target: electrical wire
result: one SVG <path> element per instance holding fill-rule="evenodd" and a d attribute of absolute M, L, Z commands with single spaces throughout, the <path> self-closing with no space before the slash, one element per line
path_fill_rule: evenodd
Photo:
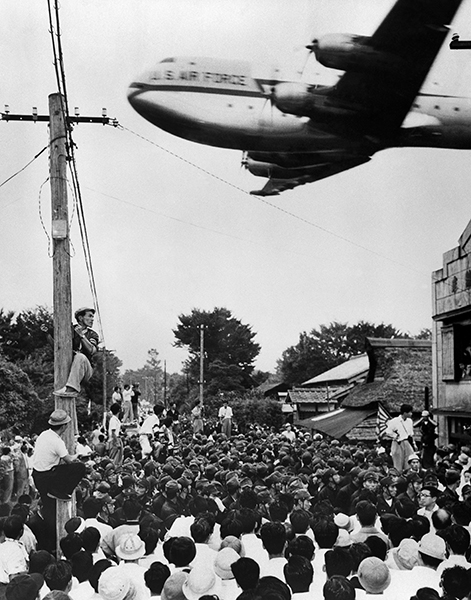
<path fill-rule="evenodd" d="M 269 201 L 265 198 L 251 194 L 239 186 L 217 175 L 155 142 L 120 124 L 116 128 L 127 132 L 147 142 L 183 162 L 190 165 L 214 179 L 248 196 L 253 200 L 254 199 L 288 216 L 324 232 L 358 248 L 402 267 L 420 274 L 424 274 L 424 271 L 416 269 L 408 265 L 395 260 L 383 254 L 356 242 L 294 213 Z"/>
<path fill-rule="evenodd" d="M 25 165 L 20 169 L 5 180 L 1 183 L 0 184 L 0 188 L 10 181 L 15 177 L 21 173 L 29 166 L 44 152 L 48 149 L 49 145 L 49 144 L 46 146 L 39 152 Z"/>
<path fill-rule="evenodd" d="M 52 13 L 51 0 L 47 0 L 48 11 L 49 25 L 50 28 L 49 31 L 51 37 L 53 56 L 53 64 L 54 66 L 58 93 L 62 95 L 62 87 L 61 83 L 60 72 L 58 64 L 58 51 L 56 47 L 55 34 L 53 19 Z"/>
<path fill-rule="evenodd" d="M 72 134 L 72 127 L 69 117 L 69 104 L 67 94 L 66 78 L 62 46 L 59 8 L 58 1 L 54 0 L 53 8 L 51 0 L 47 0 L 48 8 L 50 32 L 52 44 L 54 63 L 57 85 L 61 103 L 61 109 L 66 131 L 66 146 L 67 158 L 71 179 L 71 184 L 74 201 L 74 207 L 77 211 L 77 216 L 86 266 L 89 280 L 90 289 L 96 314 L 100 339 L 106 348 L 103 327 L 94 273 L 87 229 L 75 155 L 75 145 Z"/>
<path fill-rule="evenodd" d="M 54 7 L 57 43 L 54 39 L 54 27 L 51 6 L 51 0 L 48 1 L 49 20 L 54 59 L 54 64 L 59 92 L 61 95 L 63 107 L 64 119 L 67 124 L 68 150 L 70 159 L 69 163 L 74 191 L 78 208 L 78 218 L 92 295 L 96 306 L 96 311 L 100 327 L 102 327 L 92 263 L 84 212 L 76 165 L 74 150 L 75 145 L 72 138 L 72 131 L 68 117 L 69 116 L 65 72 L 62 48 L 60 28 L 59 9 L 57 0 L 54 0 Z M 242 188 L 218 176 L 126 127 L 119 124 L 118 128 L 138 137 L 197 169 L 209 176 L 255 199 L 260 202 L 301 222 L 324 232 L 360 249 L 407 269 L 422 274 L 423 272 L 354 241 L 304 218 L 275 204 L 260 196 L 253 196 Z M 456 284 L 449 284 L 454 286 L 456 292 Z"/>
<path fill-rule="evenodd" d="M 114 123 L 113 126 L 117 129 L 123 130 L 152 145 L 183 162 L 224 184 L 262 203 L 310 226 L 316 228 L 345 242 L 397 265 L 419 274 L 423 275 L 428 273 L 403 263 L 354 241 L 304 218 L 273 203 L 262 197 L 251 194 L 239 186 L 213 173 L 191 161 L 123 125 Z M 465 275 L 465 287 L 458 286 L 456 279 L 444 284 L 454 293 L 464 292 L 471 293 L 471 269 L 468 277 L 469 287 L 467 284 Z"/>
<path fill-rule="evenodd" d="M 202 225 L 194 223 L 190 221 L 170 215 L 157 210 L 134 203 L 124 199 L 101 191 L 93 188 L 86 187 L 88 190 L 140 210 L 161 216 L 167 219 L 198 229 L 218 235 L 245 243 L 249 243 L 255 246 L 266 248 L 270 248 L 270 250 L 277 250 L 282 252 L 304 257 L 311 258 L 313 257 L 309 255 L 289 249 L 277 248 L 272 246 L 268 246 L 257 241 L 250 240 L 219 230 Z"/>

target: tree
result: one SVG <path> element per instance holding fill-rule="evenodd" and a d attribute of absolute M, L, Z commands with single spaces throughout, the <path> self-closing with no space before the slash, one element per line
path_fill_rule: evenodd
<path fill-rule="evenodd" d="M 0 431 L 9 430 L 13 433 L 27 433 L 31 432 L 36 418 L 43 408 L 40 400 L 34 389 L 32 384 L 25 372 L 17 366 L 0 356 Z"/>
<path fill-rule="evenodd" d="M 16 316 L 14 312 L 0 309 L 0 353 L 9 361 L 13 363 L 26 374 L 37 395 L 43 402 L 43 411 L 51 411 L 54 406 L 52 395 L 54 380 L 53 314 L 49 308 L 42 306 L 38 306 L 34 309 L 30 309 L 19 312 Z M 87 411 L 89 400 L 93 404 L 101 407 L 103 399 L 103 353 L 99 351 L 96 355 L 93 375 L 87 386 L 81 391 L 81 396 L 77 401 L 77 411 Z M 119 368 L 122 363 L 113 353 L 107 350 L 107 396 L 111 395 L 111 390 L 119 380 Z"/>
<path fill-rule="evenodd" d="M 254 361 L 260 351 L 260 346 L 254 340 L 255 335 L 249 326 L 232 316 L 231 312 L 225 308 L 214 308 L 212 312 L 193 309 L 190 315 L 179 315 L 179 323 L 174 331 L 176 339 L 175 346 L 188 348 L 189 357 L 185 363 L 184 370 L 189 376 L 193 384 L 199 382 L 200 358 L 200 326 L 204 325 L 204 370 L 205 388 L 209 394 L 232 390 L 241 391 L 252 387 L 252 375 L 254 368 Z"/>
<path fill-rule="evenodd" d="M 13 310 L 5 312 L 0 308 L 0 346 L 3 353 L 8 360 L 15 362 L 27 358 L 41 350 L 47 358 L 53 361 L 53 345 L 51 344 L 49 336 L 53 335 L 53 319 L 51 311 L 47 307 L 41 306 L 37 306 L 36 308 L 22 311 L 15 318 Z"/>
<path fill-rule="evenodd" d="M 189 381 L 187 374 L 173 373 L 167 375 L 167 394 L 168 404 L 175 403 L 178 408 L 188 401 L 190 392 Z"/>
<path fill-rule="evenodd" d="M 432 332 L 430 328 L 422 328 L 417 336 L 417 339 L 426 340 L 432 340 Z"/>
<path fill-rule="evenodd" d="M 158 358 L 159 354 L 155 348 L 151 348 L 148 352 L 148 358 L 145 364 L 142 368 L 135 370 L 126 370 L 123 377 L 124 382 L 130 384 L 139 383 L 143 395 L 142 399 L 147 400 L 153 404 L 159 403 L 163 403 L 163 391 L 162 387 L 163 381 L 163 373 L 160 359 Z"/>
<path fill-rule="evenodd" d="M 94 369 L 93 374 L 84 391 L 82 393 L 92 404 L 91 408 L 93 412 L 100 414 L 102 411 L 103 401 L 104 353 L 106 353 L 106 391 L 107 405 L 112 395 L 114 387 L 120 382 L 120 368 L 123 362 L 111 351 L 106 349 L 103 351 L 97 352 L 94 357 Z"/>
<path fill-rule="evenodd" d="M 407 338 L 411 336 L 402 333 L 391 325 L 382 324 L 377 325 L 362 321 L 350 327 L 347 323 L 334 322 L 327 325 L 321 325 L 319 330 L 313 329 L 310 333 L 302 332 L 297 345 L 286 348 L 277 364 L 277 372 L 286 384 L 290 385 L 302 383 L 321 373 L 346 361 L 352 356 L 357 355 L 365 351 L 365 338 L 370 337 L 395 338 Z"/>
<path fill-rule="evenodd" d="M 22 311 L 16 317 L 13 311 L 0 310 L 0 351 L 8 361 L 12 362 L 26 373 L 36 392 L 41 400 L 46 400 L 51 394 L 54 382 L 54 361 L 52 337 L 53 331 L 53 320 L 52 313 L 47 307 L 37 306 L 36 308 Z"/>

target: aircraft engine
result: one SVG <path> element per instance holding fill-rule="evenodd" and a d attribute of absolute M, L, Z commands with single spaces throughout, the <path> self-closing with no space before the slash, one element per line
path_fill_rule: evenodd
<path fill-rule="evenodd" d="M 315 55 L 317 60 L 324 66 L 334 69 L 341 70 L 354 70 L 362 72 L 376 70 L 380 68 L 384 70 L 395 70 L 400 68 L 399 60 L 388 53 L 379 51 L 373 48 L 370 44 L 370 37 L 347 34 L 328 34 L 318 39 L 313 41 L 311 45 L 307 46 Z"/>
<path fill-rule="evenodd" d="M 302 115 L 306 114 L 306 109 L 310 106 L 311 94 L 309 90 L 309 85 L 302 83 L 286 83 L 288 82 L 276 85 L 273 91 L 272 96 L 273 103 L 280 111 L 291 114 Z"/>

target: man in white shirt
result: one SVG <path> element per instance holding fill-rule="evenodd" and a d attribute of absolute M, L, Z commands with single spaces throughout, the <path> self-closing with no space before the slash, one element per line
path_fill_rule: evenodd
<path fill-rule="evenodd" d="M 46 522 L 51 529 L 51 535 L 55 535 L 56 500 L 71 501 L 74 489 L 85 475 L 86 468 L 84 463 L 76 460 L 70 455 L 64 442 L 61 437 L 71 422 L 71 418 L 63 409 L 58 409 L 52 412 L 48 421 L 50 428 L 42 432 L 36 440 L 33 461 L 33 480 L 40 495 L 43 507 L 43 516 Z"/>
<path fill-rule="evenodd" d="M 469 531 L 460 525 L 453 524 L 444 531 L 443 535 L 449 550 L 449 557 L 444 560 L 437 568 L 437 574 L 441 577 L 443 571 L 454 566 L 461 566 L 466 569 L 470 569 L 471 565 L 467 560 L 465 556 L 471 541 L 471 537 Z"/>
<path fill-rule="evenodd" d="M 283 524 L 279 522 L 270 522 L 263 524 L 260 532 L 260 536 L 264 547 L 268 554 L 268 561 L 260 566 L 261 570 L 261 577 L 270 576 L 278 577 L 281 581 L 285 582 L 283 568 L 286 563 L 286 559 L 284 555 L 284 551 L 286 543 L 286 530 Z"/>
<path fill-rule="evenodd" d="M 291 426 L 291 424 L 287 423 L 284 429 L 281 433 L 281 437 L 282 437 L 291 443 L 294 443 L 296 439 L 296 435 Z"/>
<path fill-rule="evenodd" d="M 231 436 L 233 412 L 231 408 L 225 400 L 224 405 L 219 408 L 218 416 L 221 424 L 221 432 L 227 436 L 227 438 Z"/>
<path fill-rule="evenodd" d="M 120 437 L 121 423 L 118 417 L 120 410 L 120 406 L 116 403 L 111 405 L 110 409 L 111 415 L 108 426 L 108 444 L 107 446 L 109 458 L 113 461 L 116 466 L 121 467 L 123 460 L 123 443 Z"/>
<path fill-rule="evenodd" d="M 92 527 L 96 528 L 99 532 L 101 537 L 101 543 L 104 538 L 112 532 L 113 528 L 108 524 L 101 521 L 97 518 L 103 506 L 103 501 L 94 497 L 88 497 L 83 503 L 82 509 L 85 521 L 84 522 L 85 528 Z"/>
<path fill-rule="evenodd" d="M 5 539 L 0 545 L 0 582 L 6 584 L 16 575 L 28 572 L 28 554 L 23 544 L 19 541 L 23 532 L 23 524 L 21 518 L 17 515 L 12 515 L 6 519 L 4 526 L 4 531 Z"/>
<path fill-rule="evenodd" d="M 284 566 L 284 576 L 286 581 L 292 592 L 292 600 L 309 600 L 313 597 L 309 590 L 313 580 L 313 576 L 314 572 L 312 564 L 305 556 L 291 555 Z"/>
<path fill-rule="evenodd" d="M 146 417 L 139 430 L 139 439 L 143 455 L 148 457 L 152 452 L 152 448 L 151 441 L 153 440 L 155 431 L 157 431 L 160 425 L 160 419 L 158 415 L 162 413 L 162 407 L 155 405 L 151 414 Z"/>
<path fill-rule="evenodd" d="M 392 439 L 391 452 L 391 457 L 393 461 L 394 468 L 401 473 L 408 468 L 408 457 L 415 452 L 413 437 L 412 406 L 409 404 L 402 404 L 399 416 L 392 419 L 388 422 L 385 434 Z"/>
<path fill-rule="evenodd" d="M 439 493 L 438 489 L 434 486 L 430 485 L 425 485 L 419 493 L 419 503 L 420 507 L 417 511 L 417 515 L 424 516 L 429 520 L 430 524 L 430 530 L 433 534 L 435 532 L 435 528 L 432 521 L 432 516 L 439 508 L 436 502 Z"/>

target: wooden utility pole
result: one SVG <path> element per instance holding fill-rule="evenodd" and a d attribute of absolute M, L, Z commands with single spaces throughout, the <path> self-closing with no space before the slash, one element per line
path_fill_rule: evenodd
<path fill-rule="evenodd" d="M 31 115 L 10 113 L 9 107 L 5 105 L 5 111 L 0 114 L 0 121 L 48 122 L 50 129 L 50 174 L 52 231 L 53 245 L 53 312 L 54 334 L 54 389 L 57 390 L 65 386 L 72 361 L 72 316 L 70 250 L 67 193 L 67 127 L 73 123 L 99 123 L 107 125 L 119 126 L 118 120 L 107 118 L 104 108 L 101 117 L 92 117 L 80 116 L 77 108 L 74 116 L 65 116 L 65 99 L 58 93 L 49 95 L 49 115 L 38 115 L 35 106 Z M 72 420 L 63 437 L 69 453 L 73 454 L 75 443 L 74 434 L 78 433 L 76 407 L 74 398 L 55 395 L 55 408 L 65 410 Z M 63 534 L 65 522 L 70 518 L 74 502 L 57 501 L 56 529 L 58 541 Z M 57 543 L 57 552 L 60 557 L 60 549 Z"/>
<path fill-rule="evenodd" d="M 199 397 L 202 407 L 203 403 L 204 379 L 204 326 L 202 323 L 200 326 L 200 366 Z"/>
<path fill-rule="evenodd" d="M 67 192 L 67 171 L 66 126 L 64 115 L 64 102 L 60 94 L 54 93 L 49 96 L 50 154 L 50 173 L 53 257 L 53 311 L 54 333 L 54 389 L 59 389 L 66 385 L 72 359 L 72 312 L 71 289 L 70 249 Z M 65 410 L 72 420 L 65 432 L 63 438 L 70 454 L 74 454 L 74 436 L 77 420 L 75 398 L 55 395 L 55 408 Z M 56 539 L 58 556 L 60 556 L 59 540 L 63 536 L 65 523 L 72 516 L 71 512 L 73 503 L 56 500 Z"/>

